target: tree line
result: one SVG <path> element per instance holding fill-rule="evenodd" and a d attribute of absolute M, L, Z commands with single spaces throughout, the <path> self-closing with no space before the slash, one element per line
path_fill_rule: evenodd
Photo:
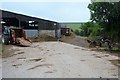
<path fill-rule="evenodd" d="M 112 40 L 113 41 L 120 42 L 120 2 L 92 2 L 92 3 L 88 5 L 88 7 L 90 11 L 91 15 L 90 22 L 89 22 L 82 24 L 80 28 L 81 28 L 81 30 L 79 34 L 82 36 L 99 36 L 106 37 Z"/>

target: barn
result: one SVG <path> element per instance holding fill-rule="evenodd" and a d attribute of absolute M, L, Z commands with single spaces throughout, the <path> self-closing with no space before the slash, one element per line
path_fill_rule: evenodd
<path fill-rule="evenodd" d="M 54 21 L 48 20 L 43 19 L 35 17 L 25 15 L 12 12 L 3 10 L 0 10 L 1 14 L 2 14 L 0 18 L 1 18 L 0 20 L 4 22 L 4 25 L 11 27 L 16 27 L 21 28 L 25 30 L 27 38 L 28 37 L 34 37 L 36 36 L 45 34 L 54 36 L 58 38 L 62 37 L 61 36 L 61 30 L 60 30 L 61 28 L 60 23 Z"/>

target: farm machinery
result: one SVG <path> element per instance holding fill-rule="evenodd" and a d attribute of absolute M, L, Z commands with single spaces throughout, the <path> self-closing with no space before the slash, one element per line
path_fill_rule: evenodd
<path fill-rule="evenodd" d="M 2 26 L 2 43 L 7 45 L 10 44 L 15 44 L 21 46 L 30 46 L 31 45 L 31 41 L 30 40 L 26 38 L 25 31 L 23 29 L 17 28 L 10 28 L 6 26 Z"/>

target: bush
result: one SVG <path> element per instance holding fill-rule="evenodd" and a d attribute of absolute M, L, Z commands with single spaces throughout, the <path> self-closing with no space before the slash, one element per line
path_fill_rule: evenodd
<path fill-rule="evenodd" d="M 101 26 L 96 23 L 90 22 L 89 22 L 82 24 L 81 27 L 82 25 L 80 35 L 84 36 L 88 36 L 86 37 L 91 36 L 99 36 L 100 35 L 102 30 Z"/>
<path fill-rule="evenodd" d="M 80 35 L 80 31 L 77 29 L 73 32 L 77 35 Z"/>

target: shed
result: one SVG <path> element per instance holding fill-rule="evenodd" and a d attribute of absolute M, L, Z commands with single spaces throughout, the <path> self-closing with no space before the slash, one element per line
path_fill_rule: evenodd
<path fill-rule="evenodd" d="M 61 36 L 60 27 L 60 23 L 54 21 L 42 19 L 41 18 L 29 16 L 25 15 L 12 12 L 3 10 L 0 10 L 1 13 L 2 11 L 2 17 L 0 17 L 1 18 L 0 20 L 4 21 L 6 26 L 13 27 L 18 27 L 24 29 L 26 32 L 27 37 L 32 37 L 45 34 L 50 35 L 57 37 L 60 37 Z"/>

